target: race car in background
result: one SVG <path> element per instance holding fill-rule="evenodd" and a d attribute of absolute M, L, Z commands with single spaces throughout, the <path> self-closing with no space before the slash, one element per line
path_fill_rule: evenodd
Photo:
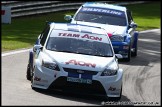
<path fill-rule="evenodd" d="M 80 7 L 74 15 L 73 18 L 71 15 L 67 15 L 63 18 L 66 20 L 71 21 L 71 23 L 76 24 L 90 25 L 93 26 L 104 28 L 109 36 L 111 40 L 115 53 L 117 53 L 121 54 L 126 61 L 130 61 L 132 55 L 133 56 L 137 56 L 137 52 L 138 46 L 137 47 L 138 39 L 138 31 L 136 31 L 137 25 L 133 20 L 131 13 L 126 7 L 115 5 L 103 3 L 95 2 L 87 2 Z"/>
<path fill-rule="evenodd" d="M 123 70 L 119 67 L 118 62 L 118 58 L 122 58 L 122 55 L 118 54 L 115 54 L 110 40 L 107 33 L 104 29 L 92 26 L 83 25 L 66 23 L 49 23 L 43 32 L 40 34 L 36 43 L 29 53 L 29 58 L 26 75 L 27 79 L 31 81 L 31 86 L 34 90 L 35 88 L 46 89 L 54 89 L 73 92 L 76 92 L 84 94 L 92 94 L 101 96 L 105 96 L 109 99 L 120 100 L 122 93 L 122 82 Z"/>

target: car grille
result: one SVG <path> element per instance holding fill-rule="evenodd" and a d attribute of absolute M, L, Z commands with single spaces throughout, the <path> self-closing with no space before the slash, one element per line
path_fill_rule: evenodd
<path fill-rule="evenodd" d="M 67 77 L 60 77 L 54 81 L 49 87 L 48 89 L 53 90 L 61 90 L 67 92 L 78 93 L 87 94 L 98 95 L 105 96 L 106 94 L 106 93 L 103 86 L 102 85 L 99 81 L 93 80 L 92 79 L 92 84 L 85 84 L 81 83 L 69 82 L 67 81 Z"/>
<path fill-rule="evenodd" d="M 65 72 L 72 73 L 79 73 L 78 70 L 80 70 L 84 72 L 84 74 L 91 75 L 95 75 L 99 72 L 95 71 L 83 70 L 79 69 L 75 69 L 67 68 L 63 68 Z"/>

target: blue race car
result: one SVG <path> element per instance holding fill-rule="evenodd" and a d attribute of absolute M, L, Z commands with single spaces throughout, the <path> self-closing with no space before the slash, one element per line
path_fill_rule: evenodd
<path fill-rule="evenodd" d="M 114 50 L 116 54 L 121 54 L 126 61 L 130 61 L 132 55 L 133 56 L 137 56 L 137 51 L 138 45 L 137 47 L 138 40 L 138 36 L 139 34 L 137 30 L 136 32 L 137 25 L 133 20 L 131 12 L 126 7 L 115 5 L 102 3 L 92 2 L 87 2 L 80 7 L 74 15 L 73 17 L 70 15 L 66 15 L 64 18 L 74 24 L 78 24 L 89 25 L 104 28 L 107 32 L 108 36 L 109 36 L 113 46 Z"/>

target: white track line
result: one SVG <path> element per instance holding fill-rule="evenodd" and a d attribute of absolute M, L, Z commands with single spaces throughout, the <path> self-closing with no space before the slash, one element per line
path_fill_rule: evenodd
<path fill-rule="evenodd" d="M 138 33 L 144 33 L 153 32 L 160 31 L 160 29 L 154 29 L 150 30 L 141 31 Z"/>
<path fill-rule="evenodd" d="M 25 50 L 14 51 L 12 52 L 2 53 L 1 57 L 2 55 L 2 57 L 5 56 L 13 55 L 14 54 L 26 52 L 30 50 L 31 49 L 27 49 Z M 154 29 L 152 30 L 141 31 L 138 33 L 142 33 L 153 32 L 151 31 L 155 32 L 161 30 L 159 29 Z"/>
<path fill-rule="evenodd" d="M 5 56 L 16 54 L 26 52 L 30 50 L 31 49 L 25 49 L 27 50 L 22 50 L 9 52 L 1 54 L 2 57 Z"/>

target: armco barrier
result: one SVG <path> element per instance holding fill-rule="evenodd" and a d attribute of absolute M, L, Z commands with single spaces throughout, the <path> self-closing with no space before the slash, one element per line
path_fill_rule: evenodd
<path fill-rule="evenodd" d="M 11 16 L 12 18 L 17 17 L 33 15 L 46 13 L 62 11 L 67 10 L 77 10 L 84 2 L 67 1 L 1 1 L 1 5 L 4 6 L 10 7 L 11 9 Z M 147 1 L 139 1 L 121 2 L 117 1 L 119 2 L 111 1 L 99 1 L 97 2 L 102 2 L 112 4 L 116 4 L 123 5 L 132 4 L 143 3 Z"/>

